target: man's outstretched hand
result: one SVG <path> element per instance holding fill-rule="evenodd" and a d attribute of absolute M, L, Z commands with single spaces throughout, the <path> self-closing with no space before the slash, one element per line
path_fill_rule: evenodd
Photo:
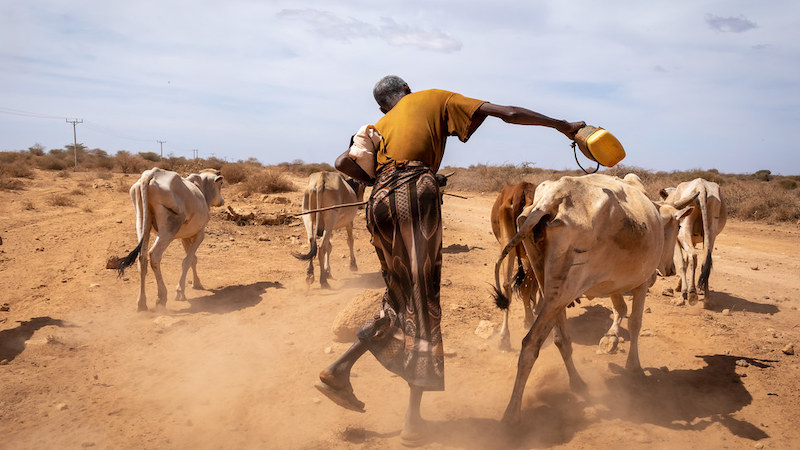
<path fill-rule="evenodd" d="M 583 121 L 579 121 L 577 122 L 565 122 L 565 125 L 562 127 L 558 127 L 557 130 L 564 134 L 568 138 L 574 141 L 577 131 L 586 126 L 586 123 Z"/>

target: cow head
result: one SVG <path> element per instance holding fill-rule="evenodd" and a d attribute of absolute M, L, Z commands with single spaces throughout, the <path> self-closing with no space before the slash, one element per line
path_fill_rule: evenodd
<path fill-rule="evenodd" d="M 695 193 L 682 199 L 672 202 L 667 201 L 655 202 L 660 214 L 664 232 L 664 245 L 659 259 L 658 272 L 663 276 L 671 276 L 676 273 L 673 256 L 677 238 L 680 222 L 682 218 L 690 214 L 694 208 L 689 206 L 696 200 L 698 193 Z"/>
<path fill-rule="evenodd" d="M 224 200 L 221 194 L 221 191 L 224 179 L 218 170 L 212 169 L 203 169 L 200 174 L 192 174 L 187 177 L 188 180 L 198 186 L 198 187 L 203 194 L 209 206 L 224 206 Z"/>

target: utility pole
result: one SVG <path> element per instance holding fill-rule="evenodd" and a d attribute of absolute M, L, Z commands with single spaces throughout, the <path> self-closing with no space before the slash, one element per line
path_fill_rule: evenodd
<path fill-rule="evenodd" d="M 198 149 L 193 149 L 193 156 L 195 160 L 198 159 Z"/>
<path fill-rule="evenodd" d="M 71 120 L 70 119 L 66 119 L 66 123 L 70 123 L 73 125 L 74 147 L 73 146 L 74 152 L 74 164 L 76 169 L 77 167 L 77 146 L 76 129 L 76 125 L 83 122 L 83 119 L 76 119 L 78 118 Z"/>
<path fill-rule="evenodd" d="M 157 141 L 160 145 L 160 159 L 163 160 L 163 143 L 166 143 L 166 141 L 157 140 Z"/>

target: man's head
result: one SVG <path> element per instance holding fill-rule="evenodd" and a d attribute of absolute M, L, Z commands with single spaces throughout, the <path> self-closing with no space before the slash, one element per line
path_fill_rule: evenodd
<path fill-rule="evenodd" d="M 375 85 L 373 91 L 373 95 L 381 110 L 385 115 L 402 97 L 412 92 L 407 83 L 399 77 L 394 75 L 388 75 L 379 80 Z"/>

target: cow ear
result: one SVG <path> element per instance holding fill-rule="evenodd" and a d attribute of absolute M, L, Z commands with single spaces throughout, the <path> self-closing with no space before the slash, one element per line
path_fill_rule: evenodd
<path fill-rule="evenodd" d="M 191 182 L 195 184 L 199 185 L 200 179 L 201 179 L 200 175 L 196 174 L 190 174 L 186 179 Z"/>
<path fill-rule="evenodd" d="M 224 177 L 220 175 L 219 175 L 214 179 L 214 183 L 222 183 L 224 179 Z"/>
<path fill-rule="evenodd" d="M 659 194 L 662 199 L 666 199 L 667 198 L 669 194 L 668 194 L 667 190 L 662 188 L 659 192 Z"/>

